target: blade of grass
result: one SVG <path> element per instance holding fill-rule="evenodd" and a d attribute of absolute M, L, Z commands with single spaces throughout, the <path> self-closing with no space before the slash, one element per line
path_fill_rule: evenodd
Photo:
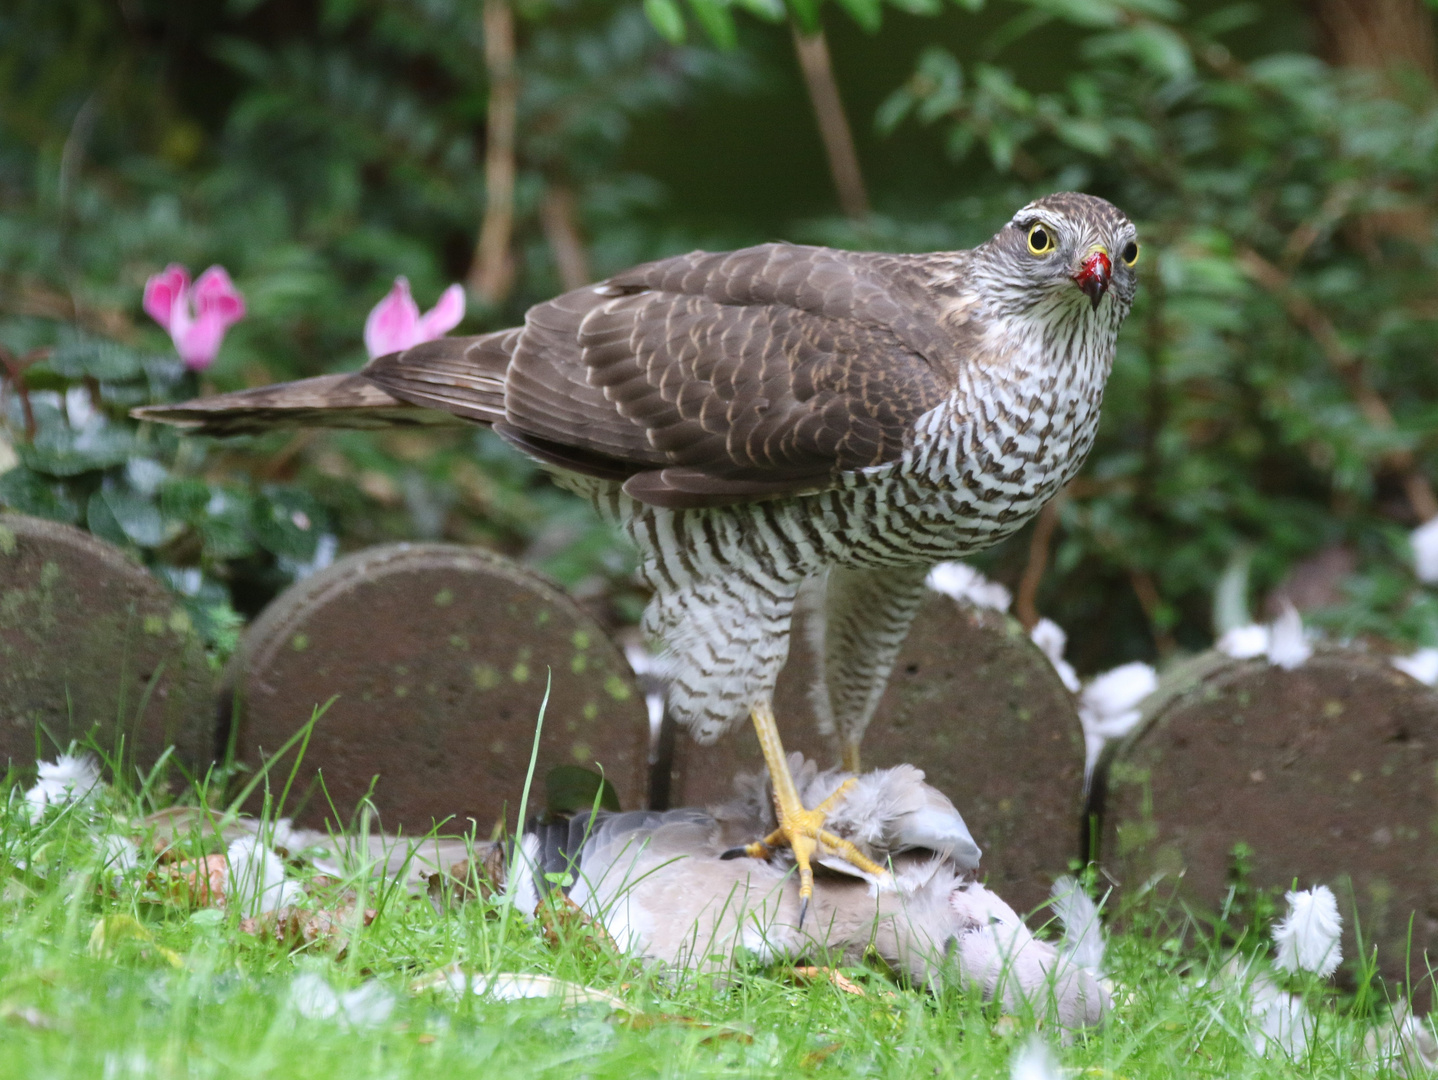
<path fill-rule="evenodd" d="M 539 709 L 533 742 L 524 785 L 522 789 L 516 833 L 516 841 L 513 846 L 510 864 L 506 871 L 506 902 L 502 905 L 499 937 L 494 955 L 496 960 L 502 956 L 506 941 L 514 894 L 512 888 L 519 861 L 524 858 L 522 843 L 529 799 L 535 774 L 543 726 L 552 687 L 552 669 L 547 669 L 546 688 Z"/>

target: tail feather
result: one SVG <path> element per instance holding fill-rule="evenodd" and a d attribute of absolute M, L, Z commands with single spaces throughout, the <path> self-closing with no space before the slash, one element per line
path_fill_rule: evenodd
<path fill-rule="evenodd" d="M 396 398 L 358 374 L 323 376 L 209 397 L 173 405 L 146 406 L 131 411 L 136 419 L 173 425 L 197 434 L 224 436 L 259 433 L 282 428 L 317 427 L 369 429 L 399 426 L 456 426 L 465 421 L 448 413 L 422 408 Z"/>
<path fill-rule="evenodd" d="M 219 436 L 251 434 L 279 428 L 318 427 L 369 429 L 402 426 L 459 426 L 468 422 L 493 423 L 505 420 L 505 372 L 520 332 L 517 328 L 473 337 L 443 338 L 374 360 L 358 373 L 318 377 L 168 405 L 137 408 L 131 414 L 138 419 L 179 426 L 194 433 Z"/>

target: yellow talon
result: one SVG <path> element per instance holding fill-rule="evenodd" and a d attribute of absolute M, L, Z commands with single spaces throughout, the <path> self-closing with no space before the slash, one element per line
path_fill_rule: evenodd
<path fill-rule="evenodd" d="M 825 819 L 857 781 L 851 777 L 814 809 L 805 809 L 799 798 L 783 749 L 771 705 L 766 701 L 754 707 L 752 716 L 772 782 L 779 828 L 762 840 L 725 853 L 725 859 L 740 856 L 767 857 L 775 847 L 788 846 L 793 853 L 799 872 L 800 929 L 813 891 L 813 858 L 819 853 L 837 855 L 867 874 L 883 878 L 887 871 L 867 857 L 850 842 L 822 829 Z"/>

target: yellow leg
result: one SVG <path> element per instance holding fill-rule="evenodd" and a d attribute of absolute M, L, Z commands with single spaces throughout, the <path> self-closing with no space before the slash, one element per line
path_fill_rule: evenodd
<path fill-rule="evenodd" d="M 841 766 L 845 772 L 857 773 L 861 772 L 860 759 L 860 747 L 858 741 L 845 738 L 842 745 L 841 758 Z"/>
<path fill-rule="evenodd" d="M 772 783 L 779 828 L 762 840 L 726 853 L 725 858 L 738 856 L 767 857 L 775 846 L 789 846 L 799 869 L 800 889 L 800 928 L 813 891 L 812 860 L 816 853 L 836 854 L 868 874 L 883 877 L 888 872 L 867 857 L 850 842 L 822 829 L 823 822 L 834 806 L 844 797 L 855 782 L 851 778 L 813 810 L 805 809 L 800 801 L 784 752 L 771 705 L 766 702 L 755 707 L 752 716 Z"/>

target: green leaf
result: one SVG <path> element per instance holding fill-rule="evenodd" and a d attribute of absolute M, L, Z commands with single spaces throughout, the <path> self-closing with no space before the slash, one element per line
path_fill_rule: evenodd
<path fill-rule="evenodd" d="M 71 524 L 78 522 L 81 509 L 62 486 L 54 483 L 22 466 L 17 466 L 0 475 L 0 505 L 19 512 Z"/>
<path fill-rule="evenodd" d="M 85 526 L 94 535 L 111 543 L 124 546 L 130 543 L 128 536 L 99 492 L 95 492 L 89 500 L 86 509 Z"/>
<path fill-rule="evenodd" d="M 865 31 L 872 33 L 880 28 L 882 20 L 882 9 L 881 0 L 839 0 L 840 4 Z"/>
<path fill-rule="evenodd" d="M 34 471 L 58 477 L 77 476 L 87 472 L 107 469 L 124 463 L 134 450 L 134 438 L 124 430 L 109 427 L 78 432 L 64 427 L 56 426 L 42 431 L 33 444 L 21 444 L 15 449 L 23 464 Z"/>
<path fill-rule="evenodd" d="M 256 502 L 253 509 L 253 520 L 255 536 L 261 546 L 275 554 L 299 560 L 307 560 L 313 557 L 316 545 L 325 525 L 325 516 L 318 502 L 308 494 L 297 489 L 285 488 L 270 491 Z"/>
<path fill-rule="evenodd" d="M 560 765 L 550 770 L 545 777 L 547 810 L 553 814 L 571 814 L 594 807 L 597 795 L 600 809 L 620 811 L 621 805 L 617 789 L 609 781 L 593 771 L 574 765 Z"/>
<path fill-rule="evenodd" d="M 714 44 L 724 50 L 733 50 L 737 45 L 737 29 L 728 5 L 720 0 L 688 0 L 696 19 Z"/>
<path fill-rule="evenodd" d="M 255 549 L 250 524 L 254 508 L 254 501 L 246 490 L 240 489 L 228 489 L 211 492 L 203 508 L 203 516 L 199 528 L 204 548 L 209 557 L 220 560 L 241 558 L 250 555 Z"/>
<path fill-rule="evenodd" d="M 156 547 L 165 540 L 165 529 L 160 511 L 151 501 L 134 492 L 118 489 L 97 491 L 91 498 L 88 514 L 94 514 L 96 501 L 102 502 L 115 522 L 129 541 L 141 547 Z"/>
<path fill-rule="evenodd" d="M 133 350 L 115 343 L 98 339 L 78 339 L 56 347 L 46 362 L 53 371 L 72 380 L 89 376 L 101 382 L 127 381 L 144 375 L 144 358 Z"/>
<path fill-rule="evenodd" d="M 201 522 L 212 499 L 210 487 L 201 481 L 187 478 L 170 478 L 161 485 L 158 493 L 161 510 L 168 517 L 194 524 Z"/>
<path fill-rule="evenodd" d="M 890 94 L 878 108 L 875 118 L 875 128 L 882 135 L 889 135 L 904 121 L 913 109 L 916 97 L 906 88 L 902 88 Z"/>
<path fill-rule="evenodd" d="M 685 38 L 685 24 L 683 15 L 675 0 L 644 0 L 643 8 L 650 22 L 661 37 L 673 44 L 681 44 Z"/>
<path fill-rule="evenodd" d="M 785 0 L 795 22 L 804 33 L 809 34 L 817 33 L 821 28 L 819 13 L 820 0 Z"/>
<path fill-rule="evenodd" d="M 909 14 L 920 16 L 933 16 L 939 14 L 942 9 L 940 0 L 889 0 L 893 6 Z"/>
<path fill-rule="evenodd" d="M 787 16 L 787 11 L 782 0 L 733 0 L 737 6 L 766 21 L 775 23 L 782 22 Z"/>
<path fill-rule="evenodd" d="M 1193 58 L 1184 39 L 1171 28 L 1149 23 L 1097 36 L 1084 43 L 1082 52 L 1087 58 L 1100 60 L 1120 56 L 1127 56 L 1155 74 L 1167 78 L 1186 78 L 1193 74 Z"/>

